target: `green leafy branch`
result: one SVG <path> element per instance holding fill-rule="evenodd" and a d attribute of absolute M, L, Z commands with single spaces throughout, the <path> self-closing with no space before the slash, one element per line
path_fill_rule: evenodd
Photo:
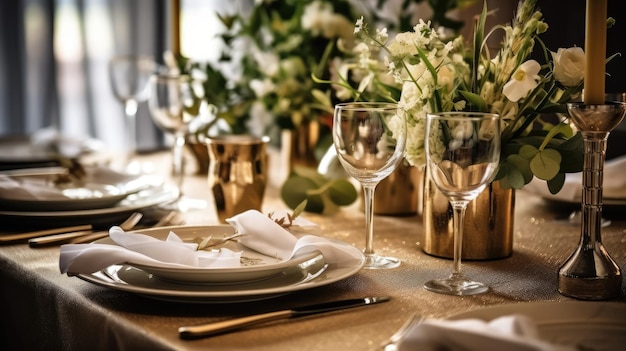
<path fill-rule="evenodd" d="M 355 202 L 358 197 L 357 191 L 353 184 L 344 179 L 331 179 L 319 173 L 315 169 L 304 167 L 295 167 L 291 174 L 283 184 L 281 190 L 281 196 L 284 202 L 292 209 L 297 208 L 306 200 L 304 207 L 304 211 L 329 214 L 337 211 L 342 206 L 346 206 Z"/>

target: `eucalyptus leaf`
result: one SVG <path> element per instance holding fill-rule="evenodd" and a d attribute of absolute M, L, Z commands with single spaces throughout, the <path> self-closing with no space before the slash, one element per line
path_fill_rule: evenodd
<path fill-rule="evenodd" d="M 344 179 L 330 179 L 319 173 L 315 169 L 304 167 L 295 167 L 287 180 L 283 184 L 281 190 L 281 196 L 284 202 L 292 209 L 302 206 L 302 202 L 305 201 L 304 210 L 309 212 L 330 214 L 338 210 L 340 206 L 345 206 L 353 203 L 358 197 L 357 191 L 351 183 Z"/>
<path fill-rule="evenodd" d="M 340 206 L 346 206 L 351 204 L 358 199 L 358 194 L 354 186 L 349 181 L 341 179 L 337 179 L 332 182 L 328 192 L 330 197 L 334 203 Z"/>
<path fill-rule="evenodd" d="M 319 187 L 325 184 L 329 180 L 325 176 L 317 172 L 315 169 L 307 167 L 299 166 L 295 166 L 292 172 L 294 174 L 301 177 L 307 178 L 313 182 Z"/>
<path fill-rule="evenodd" d="M 536 156 L 539 151 L 538 148 L 532 145 L 523 145 L 519 150 L 519 155 L 524 158 L 530 160 L 531 160 Z"/>
<path fill-rule="evenodd" d="M 523 185 L 527 184 L 531 181 L 533 177 L 533 173 L 531 169 L 529 160 L 524 158 L 519 155 L 510 155 L 506 161 L 513 166 L 513 167 L 523 178 Z"/>
<path fill-rule="evenodd" d="M 565 182 L 566 177 L 565 173 L 558 173 L 556 176 L 546 182 L 549 190 L 551 194 L 557 194 L 562 188 Z"/>
<path fill-rule="evenodd" d="M 539 178 L 545 180 L 549 180 L 555 177 L 559 173 L 560 167 L 561 157 L 560 153 L 556 150 L 552 149 L 545 149 L 536 154 L 530 161 L 530 167 L 533 173 Z"/>
<path fill-rule="evenodd" d="M 499 181 L 502 188 L 507 189 L 513 188 L 516 189 L 521 189 L 525 185 L 524 180 L 522 173 L 518 170 L 514 168 L 510 168 L 509 171 L 505 172 L 504 177 L 500 178 Z"/>
<path fill-rule="evenodd" d="M 297 176 L 291 176 L 286 180 L 281 189 L 281 196 L 283 200 L 291 209 L 295 209 L 301 202 L 308 199 L 307 190 L 317 188 L 316 184 L 311 180 L 305 177 Z"/>

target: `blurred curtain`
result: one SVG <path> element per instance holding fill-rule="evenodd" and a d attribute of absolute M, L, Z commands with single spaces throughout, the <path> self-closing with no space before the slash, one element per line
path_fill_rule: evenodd
<path fill-rule="evenodd" d="M 125 149 L 124 112 L 121 102 L 115 100 L 111 90 L 108 75 L 108 59 L 119 54 L 139 54 L 151 56 L 160 63 L 167 40 L 169 0 L 11 0 L 0 2 L 0 136 L 30 134 L 44 128 L 52 128 L 64 135 L 83 138 L 88 137 L 99 139 L 111 150 Z M 138 144 L 139 150 L 152 149 L 163 145 L 163 137 L 151 120 L 145 103 L 140 105 L 137 118 Z"/>

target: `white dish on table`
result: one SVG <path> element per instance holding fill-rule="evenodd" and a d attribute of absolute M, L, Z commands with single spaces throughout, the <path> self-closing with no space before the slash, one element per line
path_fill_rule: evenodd
<path fill-rule="evenodd" d="M 165 279 L 131 265 L 113 265 L 102 271 L 91 274 L 79 274 L 78 277 L 91 283 L 116 290 L 124 291 L 156 299 L 178 302 L 209 303 L 225 303 L 253 301 L 267 299 L 294 292 L 327 285 L 349 277 L 357 273 L 364 266 L 365 258 L 361 251 L 349 244 L 334 240 L 336 244 L 345 246 L 346 250 L 352 250 L 361 258 L 342 264 L 326 264 L 320 255 L 314 254 L 310 257 L 299 257 L 284 264 L 274 263 L 274 268 L 278 268 L 278 273 L 266 274 L 271 271 L 252 267 L 232 268 L 222 268 L 223 272 L 235 271 L 242 280 L 238 282 L 224 278 L 216 267 L 211 270 L 212 277 L 203 279 L 200 283 L 197 276 L 186 267 L 179 272 L 186 277 L 186 282 L 180 282 L 181 277 L 176 278 L 178 283 L 169 279 L 175 271 L 166 272 L 158 267 L 147 268 L 160 275 L 169 274 Z M 171 229 L 183 239 L 195 235 L 192 231 L 186 232 L 179 227 L 163 228 L 163 231 Z M 191 230 L 223 230 L 223 226 L 207 227 L 195 227 Z"/>
<path fill-rule="evenodd" d="M 212 246 L 216 249 L 225 248 L 238 252 L 242 251 L 240 267 L 219 268 L 177 267 L 139 264 L 134 262 L 127 262 L 126 264 L 142 270 L 160 279 L 177 283 L 196 284 L 238 284 L 263 280 L 280 274 L 286 270 L 301 264 L 320 264 L 319 260 L 324 260 L 319 251 L 298 255 L 288 260 L 283 260 L 275 257 L 267 256 L 244 246 L 233 240 L 229 240 L 218 246 Z M 161 240 L 165 240 L 170 232 L 174 233 L 184 241 L 198 243 L 207 238 L 211 238 L 210 243 L 218 243 L 221 239 L 234 235 L 234 228 L 229 225 L 218 225 L 214 226 L 177 226 L 143 229 L 136 232 Z M 108 236 L 95 242 L 101 244 L 118 245 Z"/>
<path fill-rule="evenodd" d="M 538 329 L 540 339 L 556 344 L 574 346 L 582 350 L 605 351 L 622 350 L 626 344 L 626 304 L 615 302 L 576 301 L 565 301 L 561 302 L 535 302 L 515 303 L 482 308 L 475 310 L 457 314 L 447 318 L 453 320 L 476 318 L 487 321 L 503 316 L 516 314 L 528 316 L 534 321 Z"/>
<path fill-rule="evenodd" d="M 72 181 L 65 183 L 57 183 L 56 179 L 65 173 L 65 168 L 59 167 L 24 169 L 0 172 L 3 177 L 7 177 L 16 183 L 23 184 L 24 188 L 36 193 L 21 191 L 6 190 L 0 191 L 0 208 L 13 211 L 65 211 L 95 209 L 109 207 L 117 203 L 132 194 L 149 187 L 154 180 L 148 176 L 120 172 L 101 166 L 90 166 L 85 168 L 86 175 L 81 182 Z"/>
<path fill-rule="evenodd" d="M 110 207 L 94 209 L 61 211 L 12 211 L 0 210 L 0 219 L 8 225 L 14 226 L 38 224 L 42 224 L 49 228 L 56 225 L 63 226 L 89 223 L 95 225 L 102 223 L 109 224 L 124 219 L 132 212 L 145 210 L 166 203 L 173 201 L 177 198 L 178 194 L 174 188 L 166 185 L 159 186 L 151 186 L 130 195 Z"/>

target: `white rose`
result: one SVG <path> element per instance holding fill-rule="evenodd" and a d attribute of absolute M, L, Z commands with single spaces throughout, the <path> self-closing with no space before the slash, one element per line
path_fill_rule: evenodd
<path fill-rule="evenodd" d="M 584 76 L 585 55 L 583 49 L 579 47 L 573 47 L 567 49 L 559 48 L 557 52 L 551 52 L 554 62 L 554 78 L 566 87 L 571 87 L 576 86 L 583 80 Z"/>

